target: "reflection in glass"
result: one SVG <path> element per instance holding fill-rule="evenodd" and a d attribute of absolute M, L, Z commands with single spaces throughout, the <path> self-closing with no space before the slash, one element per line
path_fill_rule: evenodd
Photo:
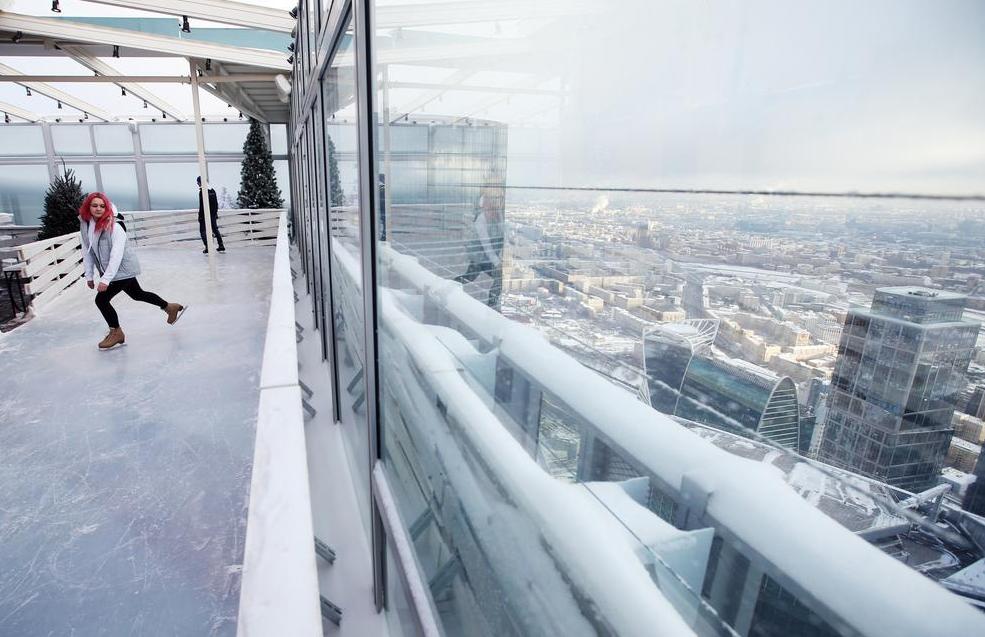
<path fill-rule="evenodd" d="M 205 148 L 207 153 L 232 153 L 243 154 L 244 145 L 250 126 L 249 124 L 229 123 L 221 124 L 205 124 L 204 129 Z"/>
<path fill-rule="evenodd" d="M 365 365 L 362 281 L 362 258 L 359 198 L 356 105 L 356 80 L 351 63 L 355 50 L 350 19 L 347 35 L 322 79 L 322 103 L 325 120 L 323 145 L 325 157 L 323 166 L 315 166 L 315 156 L 309 156 L 312 173 L 326 182 L 328 210 L 327 233 L 329 243 L 331 292 L 334 305 L 335 354 L 340 414 L 348 450 L 356 475 L 365 527 L 369 529 L 369 434 L 366 424 Z M 315 199 L 317 193 L 313 191 L 301 196 L 310 197 L 313 214 L 317 214 Z M 313 221 L 313 230 L 324 226 Z"/>

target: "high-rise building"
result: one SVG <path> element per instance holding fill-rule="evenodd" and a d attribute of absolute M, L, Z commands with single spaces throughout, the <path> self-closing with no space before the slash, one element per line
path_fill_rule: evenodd
<path fill-rule="evenodd" d="M 854 309 L 847 313 L 828 401 L 828 411 L 819 459 L 914 491 L 932 486 L 940 473 L 953 431 L 951 421 L 959 392 L 963 391 L 980 324 L 963 318 L 965 295 L 917 287 L 889 287 L 876 290 L 870 310 Z"/>
<path fill-rule="evenodd" d="M 705 319 L 660 325 L 644 334 L 644 365 L 648 403 L 658 411 L 746 436 L 756 434 L 798 451 L 800 438 L 800 413 L 796 387 L 790 378 L 778 376 L 769 371 L 739 360 L 712 358 L 709 351 L 717 330 L 717 321 Z"/>
<path fill-rule="evenodd" d="M 970 485 L 963 501 L 963 508 L 968 511 L 977 515 L 985 516 L 985 454 L 980 454 L 974 469 L 973 474 L 976 479 L 974 483 Z"/>

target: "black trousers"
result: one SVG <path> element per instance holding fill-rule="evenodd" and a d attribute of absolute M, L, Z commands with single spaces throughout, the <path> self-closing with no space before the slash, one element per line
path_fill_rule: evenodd
<path fill-rule="evenodd" d="M 223 240 L 218 228 L 217 221 L 217 210 L 212 210 L 210 215 L 211 219 L 212 232 L 216 242 L 217 249 L 224 249 Z M 204 214 L 205 213 L 200 211 L 198 217 L 200 232 L 200 236 L 204 246 L 207 250 L 208 247 Z"/>
<path fill-rule="evenodd" d="M 111 300 L 120 292 L 125 292 L 130 298 L 157 306 L 163 310 L 167 304 L 163 299 L 154 293 L 143 290 L 135 277 L 122 280 L 112 281 L 106 290 L 96 294 L 95 303 L 111 330 L 120 327 L 118 316 L 111 304 Z"/>

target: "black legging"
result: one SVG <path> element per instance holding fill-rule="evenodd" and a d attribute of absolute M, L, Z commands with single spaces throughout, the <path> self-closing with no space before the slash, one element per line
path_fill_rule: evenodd
<path fill-rule="evenodd" d="M 168 305 L 163 299 L 154 293 L 143 290 L 135 277 L 121 280 L 112 281 L 106 290 L 96 294 L 95 303 L 111 329 L 120 328 L 118 316 L 111 304 L 111 300 L 121 291 L 126 293 L 130 298 L 157 306 L 163 310 Z"/>

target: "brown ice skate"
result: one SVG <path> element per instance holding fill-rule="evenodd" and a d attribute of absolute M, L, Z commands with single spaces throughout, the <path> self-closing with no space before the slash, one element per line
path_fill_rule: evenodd
<path fill-rule="evenodd" d="M 106 337 L 97 345 L 100 350 L 106 350 L 111 349 L 117 345 L 121 345 L 125 343 L 125 335 L 121 328 L 111 328 Z"/>
<path fill-rule="evenodd" d="M 167 315 L 167 323 L 172 326 L 182 315 L 186 309 L 185 306 L 175 303 L 168 303 L 164 309 Z"/>

